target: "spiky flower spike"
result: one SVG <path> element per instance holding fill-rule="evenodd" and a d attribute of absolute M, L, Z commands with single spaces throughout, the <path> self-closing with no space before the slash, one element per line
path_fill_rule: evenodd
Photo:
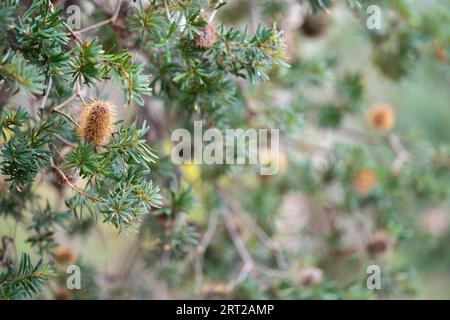
<path fill-rule="evenodd" d="M 86 141 L 99 145 L 103 144 L 111 136 L 114 119 L 114 115 L 115 109 L 114 105 L 107 101 L 101 100 L 92 100 L 87 103 L 80 116 L 79 131 L 80 136 Z"/>
<path fill-rule="evenodd" d="M 371 126 L 375 129 L 379 131 L 384 132 L 388 131 L 394 127 L 395 123 L 395 114 L 391 106 L 383 104 L 379 105 L 376 105 L 370 108 L 368 115 L 368 121 Z"/>

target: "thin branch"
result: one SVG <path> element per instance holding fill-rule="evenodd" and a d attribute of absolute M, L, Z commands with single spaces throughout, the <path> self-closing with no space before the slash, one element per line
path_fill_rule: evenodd
<path fill-rule="evenodd" d="M 88 198 L 93 201 L 98 201 L 98 199 L 97 198 L 93 196 L 88 194 L 72 183 L 69 180 L 62 170 L 54 164 L 53 159 L 50 159 L 51 163 L 51 167 L 57 172 L 67 185 L 75 191 Z"/>
<path fill-rule="evenodd" d="M 270 277 L 291 277 L 291 274 L 289 272 L 280 270 L 272 269 L 262 265 L 254 261 L 246 247 L 244 242 L 240 235 L 236 225 L 228 210 L 222 210 L 222 217 L 229 235 L 232 240 L 237 251 L 244 264 L 243 268 L 241 270 L 237 280 L 230 282 L 227 286 L 227 290 L 231 291 L 249 275 L 251 271 L 255 271 Z"/>
<path fill-rule="evenodd" d="M 80 128 L 80 127 L 76 121 L 69 115 L 63 112 L 64 111 L 56 110 L 52 110 L 52 113 L 57 113 L 65 117 L 70 121 L 78 128 Z"/>
<path fill-rule="evenodd" d="M 252 270 L 253 268 L 253 266 L 249 264 L 244 264 L 240 271 L 238 276 L 236 279 L 232 280 L 228 283 L 226 287 L 226 291 L 229 292 L 233 291 L 235 287 L 236 287 L 245 280 Z"/>
<path fill-rule="evenodd" d="M 394 172 L 398 172 L 402 167 L 409 159 L 410 158 L 410 154 L 402 144 L 399 137 L 396 134 L 392 133 L 387 138 L 387 140 L 389 144 L 396 154 L 397 156 L 393 163 L 392 168 Z"/>
<path fill-rule="evenodd" d="M 209 221 L 208 228 L 205 234 L 197 248 L 198 249 L 194 252 L 195 260 L 195 275 L 196 291 L 200 293 L 203 281 L 203 268 L 204 254 L 206 250 L 211 242 L 215 234 L 217 228 L 218 222 L 218 218 L 216 214 L 211 216 Z"/>
<path fill-rule="evenodd" d="M 75 33 L 78 35 L 103 26 L 110 23 L 114 22 L 117 18 L 121 8 L 122 0 L 119 0 L 115 11 L 112 17 L 85 28 L 77 31 Z"/>
<path fill-rule="evenodd" d="M 76 32 L 71 28 L 70 27 L 67 23 L 64 22 L 64 24 L 68 30 L 71 35 L 72 35 L 79 45 L 81 47 L 83 46 L 83 42 L 82 40 Z"/>
<path fill-rule="evenodd" d="M 52 79 L 53 78 L 49 77 L 48 85 L 46 91 L 45 96 L 44 96 L 39 109 L 42 110 L 45 108 L 45 105 L 47 101 L 48 97 L 52 87 Z"/>
<path fill-rule="evenodd" d="M 214 10 L 209 17 L 208 22 L 208 23 L 212 23 L 217 13 L 217 10 Z"/>
<path fill-rule="evenodd" d="M 283 252 L 279 245 L 273 241 L 259 225 L 256 221 L 249 216 L 243 209 L 236 211 L 250 229 L 265 246 L 274 252 L 277 263 L 280 268 L 286 268 L 287 266 L 286 260 Z"/>
<path fill-rule="evenodd" d="M 56 133 L 52 133 L 53 136 L 55 137 L 64 144 L 69 147 L 74 148 L 77 146 L 75 143 L 73 143 L 62 137 L 60 135 Z"/>
<path fill-rule="evenodd" d="M 209 222 L 207 231 L 206 232 L 197 249 L 198 254 L 204 254 L 204 253 L 208 247 L 213 238 L 217 228 L 218 222 L 218 218 L 216 214 L 212 215 Z"/>
<path fill-rule="evenodd" d="M 249 264 L 253 266 L 255 264 L 245 245 L 233 220 L 228 210 L 222 210 L 222 217 L 229 235 L 232 240 L 239 255 L 245 264 Z"/>
<path fill-rule="evenodd" d="M 66 100 L 60 104 L 52 108 L 51 112 L 55 112 L 55 111 L 60 109 L 62 108 L 72 101 L 72 100 L 76 98 L 77 96 L 78 95 L 74 94 Z"/>
<path fill-rule="evenodd" d="M 242 218 L 244 222 L 260 241 L 261 243 L 269 249 L 274 252 L 277 263 L 280 268 L 286 268 L 287 266 L 286 260 L 283 252 L 279 245 L 268 236 L 267 234 L 249 214 L 231 197 L 227 197 L 226 201 L 229 206 L 231 206 L 232 212 L 239 215 Z M 225 193 L 223 197 L 226 197 Z"/>
<path fill-rule="evenodd" d="M 81 88 L 79 83 L 77 81 L 75 84 L 75 93 L 76 97 L 78 97 L 82 103 L 85 108 L 87 107 L 87 104 L 83 97 L 81 93 Z"/>

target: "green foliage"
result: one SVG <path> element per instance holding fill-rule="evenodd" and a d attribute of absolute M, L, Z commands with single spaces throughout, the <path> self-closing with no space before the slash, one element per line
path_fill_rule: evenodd
<path fill-rule="evenodd" d="M 53 211 L 48 201 L 45 207 L 36 209 L 33 213 L 32 223 L 29 227 L 30 232 L 30 236 L 27 240 L 31 245 L 32 247 L 37 246 L 41 254 L 44 252 L 49 252 L 53 248 L 57 247 L 57 243 L 54 237 L 58 226 L 60 227 L 67 228 L 66 224 L 70 217 L 70 213 L 66 212 L 64 213 L 60 213 Z"/>
<path fill-rule="evenodd" d="M 0 62 L 0 74 L 14 93 L 20 90 L 30 95 L 36 94 L 40 94 L 44 88 L 44 82 L 45 78 L 40 67 L 28 64 L 22 54 L 11 51 L 7 51 Z"/>
<path fill-rule="evenodd" d="M 107 79 L 111 76 L 120 81 L 124 91 L 126 104 L 129 105 L 133 99 L 135 102 L 142 106 L 144 102 L 142 95 L 149 95 L 151 92 L 149 88 L 149 81 L 148 76 L 142 75 L 143 65 L 133 65 L 131 62 L 132 57 L 129 51 L 123 50 L 113 53 L 105 53 L 102 46 L 97 39 L 88 42 L 84 42 L 82 46 L 75 48 L 72 53 L 74 60 L 69 61 L 70 67 L 69 73 L 73 76 L 74 81 L 80 80 L 86 84 L 91 85 L 100 80 Z"/>
<path fill-rule="evenodd" d="M 28 126 L 24 131 L 16 132 L 13 139 L 9 140 L 1 151 L 3 159 L 0 163 L 2 173 L 6 178 L 4 180 L 10 182 L 11 188 L 15 188 L 20 191 L 26 190 L 31 187 L 32 182 L 39 171 L 45 167 L 51 153 L 46 145 L 52 141 L 51 132 L 53 126 L 42 119 L 35 122 L 36 127 Z M 17 121 L 20 126 L 24 119 L 28 119 L 28 115 L 19 109 L 13 118 L 9 120 Z M 14 125 L 14 122 L 8 124 L 6 121 L 7 126 Z M 8 113 L 6 112 L 6 116 L 5 120 L 8 121 Z"/>
<path fill-rule="evenodd" d="M 54 273 L 51 267 L 40 260 L 35 264 L 33 264 L 29 255 L 25 253 L 22 253 L 18 267 L 10 264 L 6 272 L 0 273 L 0 296 L 4 299 L 30 298 L 41 291 L 44 284 L 50 277 L 54 276 Z"/>
<path fill-rule="evenodd" d="M 94 152 L 95 148 L 91 143 L 81 144 L 74 148 L 67 157 L 66 169 L 78 171 L 81 177 L 87 179 L 86 191 L 88 196 L 84 197 L 78 195 L 67 203 L 70 208 L 81 214 L 84 206 L 87 205 L 90 212 L 96 218 L 98 213 L 102 214 L 104 221 L 112 224 L 117 228 L 137 231 L 136 226 L 142 215 L 148 214 L 150 208 L 161 206 L 161 198 L 158 187 L 153 185 L 152 181 L 147 178 L 150 171 L 149 165 L 155 161 L 156 156 L 153 150 L 148 146 L 143 138 L 149 129 L 144 122 L 142 129 L 137 129 L 134 122 L 128 129 L 121 125 L 118 129 L 117 134 L 101 152 Z"/>

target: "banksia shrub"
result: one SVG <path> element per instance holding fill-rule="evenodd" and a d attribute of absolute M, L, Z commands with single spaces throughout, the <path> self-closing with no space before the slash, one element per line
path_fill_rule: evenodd
<path fill-rule="evenodd" d="M 448 90 L 450 5 L 448 1 L 279 0 L 275 1 L 129 0 L 1 0 L 0 5 L 0 299 L 302 299 L 389 299 L 450 297 L 449 289 L 433 286 L 448 279 L 449 239 L 450 160 Z M 373 289 L 367 284 L 369 267 L 376 265 L 382 273 L 381 289 Z M 70 287 L 79 272 L 81 289 Z M 392 103 L 371 105 L 375 98 Z"/>
<path fill-rule="evenodd" d="M 61 264 L 71 264 L 75 262 L 76 260 L 76 256 L 72 249 L 68 247 L 64 246 L 63 246 L 56 248 L 53 253 L 56 261 Z"/>

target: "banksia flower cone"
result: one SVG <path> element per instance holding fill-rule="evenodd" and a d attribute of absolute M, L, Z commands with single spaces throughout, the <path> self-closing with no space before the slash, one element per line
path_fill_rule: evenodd
<path fill-rule="evenodd" d="M 312 38 L 316 38 L 321 36 L 325 33 L 326 29 L 326 23 L 323 18 L 317 15 L 307 15 L 304 20 L 302 27 L 301 25 L 301 30 L 303 34 L 307 37 Z"/>
<path fill-rule="evenodd" d="M 395 123 L 395 114 L 391 106 L 387 105 L 376 105 L 371 107 L 368 113 L 368 121 L 371 126 L 378 131 L 385 132 L 390 130 L 394 127 Z"/>
<path fill-rule="evenodd" d="M 91 100 L 85 107 L 80 116 L 79 131 L 80 136 L 86 141 L 99 145 L 103 144 L 111 136 L 114 119 L 114 115 L 113 114 L 115 110 L 114 106 L 109 102 L 101 100 Z"/>
<path fill-rule="evenodd" d="M 389 234 L 384 231 L 378 231 L 372 235 L 368 242 L 366 246 L 366 250 L 370 257 L 375 258 L 381 258 L 389 254 L 393 250 L 394 246 L 394 240 Z"/>
<path fill-rule="evenodd" d="M 67 264 L 74 263 L 76 260 L 76 256 L 74 252 L 70 248 L 63 246 L 56 248 L 54 252 L 54 256 L 56 261 L 61 264 Z"/>
<path fill-rule="evenodd" d="M 70 291 L 65 288 L 60 288 L 55 295 L 55 299 L 58 300 L 68 300 L 72 298 L 72 295 Z"/>
<path fill-rule="evenodd" d="M 358 195 L 363 196 L 367 195 L 370 192 L 376 187 L 378 179 L 377 180 L 377 175 L 372 171 L 368 169 L 364 169 L 360 171 L 353 177 L 353 179 L 352 184 L 353 188 Z"/>
<path fill-rule="evenodd" d="M 323 272 L 321 269 L 314 267 L 307 267 L 301 271 L 299 275 L 301 284 L 306 287 L 310 287 L 315 285 L 322 281 L 323 277 Z"/>
<path fill-rule="evenodd" d="M 212 23 L 208 23 L 205 27 L 202 28 L 197 36 L 196 35 L 195 41 L 195 45 L 199 48 L 208 48 L 214 45 L 217 40 L 217 36 L 215 27 Z"/>

